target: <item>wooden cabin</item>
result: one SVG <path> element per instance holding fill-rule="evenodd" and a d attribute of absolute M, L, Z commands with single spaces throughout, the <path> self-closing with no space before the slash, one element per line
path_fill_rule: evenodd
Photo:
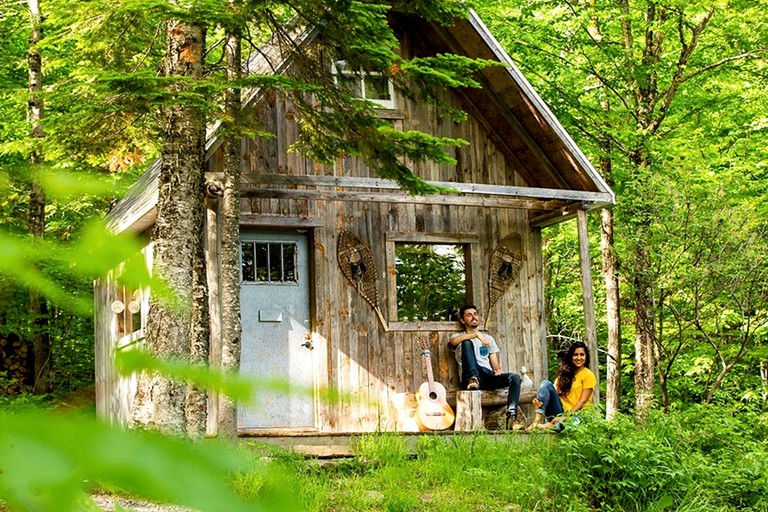
<path fill-rule="evenodd" d="M 419 340 L 428 340 L 435 378 L 453 392 L 459 388 L 455 361 L 445 342 L 459 327 L 450 308 L 418 314 L 403 305 L 402 256 L 410 252 L 450 251 L 459 283 L 457 301 L 476 304 L 501 348 L 504 370 L 517 371 L 526 366 L 534 383 L 547 376 L 547 365 L 541 228 L 614 203 L 615 196 L 475 13 L 447 28 L 411 16 L 393 16 L 404 57 L 450 52 L 502 62 L 477 74 L 482 89 L 445 90 L 445 100 L 470 114 L 467 122 L 455 123 L 432 106 L 416 103 L 392 90 L 383 93 L 378 114 L 397 128 L 468 140 L 470 144 L 453 150 L 457 165 L 416 165 L 414 171 L 425 180 L 457 189 L 457 193 L 413 197 L 388 180 L 379 179 L 357 158 L 342 158 L 326 167 L 288 150 L 299 131 L 290 102 L 268 91 L 252 91 L 244 107 L 274 138 L 242 140 L 241 260 L 242 373 L 257 379 L 281 379 L 308 391 L 293 395 L 261 392 L 254 403 L 239 404 L 238 425 L 242 435 L 283 435 L 413 430 L 413 393 L 427 378 Z M 124 425 L 128 418 L 136 382 L 116 376 L 111 363 L 114 351 L 124 350 L 141 341 L 148 303 L 148 290 L 125 290 L 114 285 L 118 270 L 95 284 L 97 409 L 100 417 Z M 115 232 L 131 232 L 146 240 L 147 265 L 151 264 L 150 232 L 154 221 L 159 163 L 155 162 L 107 218 Z M 208 199 L 206 238 L 212 315 L 211 358 L 215 364 L 218 339 L 218 205 L 215 197 Z M 291 58 L 269 45 L 247 64 L 251 73 L 291 72 Z M 222 171 L 221 140 L 214 129 L 207 140 L 207 172 L 213 181 Z M 420 294 L 431 297 L 441 293 L 439 281 L 424 283 Z M 327 402 L 324 389 L 341 393 Z M 216 433 L 216 417 L 210 418 L 209 432 Z"/>

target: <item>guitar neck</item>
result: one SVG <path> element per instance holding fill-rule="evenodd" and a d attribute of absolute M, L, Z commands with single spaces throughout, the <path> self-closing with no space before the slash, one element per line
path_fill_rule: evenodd
<path fill-rule="evenodd" d="M 431 355 L 429 349 L 423 349 L 422 354 L 425 358 L 425 362 L 426 366 L 429 386 L 431 392 L 434 392 L 434 380 L 432 367 L 431 360 Z"/>

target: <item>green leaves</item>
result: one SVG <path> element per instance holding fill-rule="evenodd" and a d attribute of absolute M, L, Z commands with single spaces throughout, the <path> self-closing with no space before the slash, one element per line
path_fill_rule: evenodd
<path fill-rule="evenodd" d="M 135 348 L 135 349 L 116 351 L 115 363 L 119 373 L 124 376 L 129 376 L 136 372 L 144 371 L 161 373 L 165 376 L 181 382 L 187 382 L 201 389 L 222 393 L 237 401 L 248 403 L 256 386 L 254 382 L 238 376 L 210 369 L 209 367 L 192 365 L 186 361 L 170 361 L 157 359 L 143 350 Z M 281 383 L 281 388 L 286 391 L 285 383 Z M 268 389 L 276 386 L 267 384 Z"/>
<path fill-rule="evenodd" d="M 96 487 L 129 494 L 153 501 L 178 504 L 206 511 L 260 510 L 255 504 L 245 502 L 233 492 L 228 483 L 232 473 L 255 469 L 255 465 L 231 447 L 212 441 L 195 443 L 144 432 L 118 430 L 86 417 L 27 411 L 19 414 L 0 414 L 0 498 L 13 509 L 43 511 L 86 509 L 89 491 Z"/>

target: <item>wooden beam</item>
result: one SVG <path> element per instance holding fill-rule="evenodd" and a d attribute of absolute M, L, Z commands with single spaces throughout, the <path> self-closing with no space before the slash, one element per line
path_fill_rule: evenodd
<path fill-rule="evenodd" d="M 252 214 L 241 214 L 241 218 L 240 223 L 242 227 L 250 228 L 267 227 L 278 227 L 295 229 L 299 229 L 322 226 L 325 222 L 323 218 L 309 217 L 301 217 L 299 216 L 293 217 L 282 215 Z"/>
<path fill-rule="evenodd" d="M 489 208 L 504 208 L 534 210 L 548 210 L 560 208 L 565 206 L 565 202 L 554 200 L 548 201 L 532 199 L 526 199 L 495 197 L 475 197 L 447 195 L 411 196 L 404 193 L 392 192 L 377 193 L 349 191 L 329 191 L 305 189 L 269 189 L 263 188 L 249 190 L 243 195 L 254 198 L 289 199 L 332 201 L 373 202 L 388 203 L 401 203 L 484 207 Z"/>
<path fill-rule="evenodd" d="M 612 197 L 609 193 L 573 190 L 465 183 L 434 181 L 425 181 L 430 185 L 456 191 L 456 195 L 437 194 L 428 197 L 455 197 L 467 200 L 458 193 L 467 196 L 495 196 L 507 198 L 537 200 L 575 201 L 589 203 L 612 203 Z M 335 188 L 372 189 L 378 191 L 399 191 L 411 201 L 417 196 L 407 195 L 394 180 L 375 178 L 332 176 L 266 174 L 245 174 L 242 181 L 243 193 L 249 195 L 261 190 L 263 185 L 282 186 L 331 187 Z M 217 179 L 219 173 L 206 173 L 212 179 Z"/>
<path fill-rule="evenodd" d="M 428 233 L 406 232 L 397 232 L 389 231 L 385 233 L 385 241 L 393 241 L 411 243 L 424 243 L 447 244 L 459 244 L 474 243 L 479 241 L 477 234 L 449 233 Z"/>
<path fill-rule="evenodd" d="M 596 324 L 592 283 L 591 262 L 589 247 L 587 219 L 587 212 L 582 209 L 577 212 L 579 251 L 579 255 L 581 271 L 582 294 L 586 336 L 591 358 L 591 363 L 590 368 L 598 379 L 599 384 L 599 370 L 598 353 L 596 334 Z M 593 390 L 593 403 L 599 403 L 599 385 Z"/>
<path fill-rule="evenodd" d="M 608 206 L 613 203 L 600 202 L 602 203 L 571 203 L 560 209 L 551 211 L 530 212 L 529 217 L 529 222 L 532 227 L 543 228 L 574 218 L 579 210 L 590 211 L 599 209 Z"/>

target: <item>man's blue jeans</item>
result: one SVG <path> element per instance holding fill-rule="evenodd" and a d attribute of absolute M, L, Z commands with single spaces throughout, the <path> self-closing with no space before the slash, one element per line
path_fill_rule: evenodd
<path fill-rule="evenodd" d="M 492 390 L 509 387 L 508 393 L 507 414 L 516 418 L 517 414 L 520 392 L 521 377 L 515 373 L 503 373 L 496 376 L 493 371 L 478 365 L 475 357 L 474 348 L 472 340 L 466 340 L 461 343 L 462 365 L 462 387 L 466 389 L 468 382 L 471 377 L 476 377 L 480 385 L 480 389 L 487 390 Z"/>

